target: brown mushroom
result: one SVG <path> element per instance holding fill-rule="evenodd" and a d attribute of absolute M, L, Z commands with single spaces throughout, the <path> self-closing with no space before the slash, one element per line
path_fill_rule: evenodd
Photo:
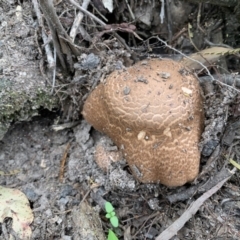
<path fill-rule="evenodd" d="M 177 62 L 170 60 L 165 60 L 153 59 L 143 61 L 136 64 L 124 71 L 115 71 L 106 78 L 104 83 L 100 83 L 87 99 L 84 105 L 83 112 L 84 118 L 96 129 L 108 135 L 122 151 L 134 175 L 142 182 L 148 183 L 157 182 L 169 186 L 180 186 L 192 180 L 197 176 L 199 169 L 200 154 L 198 145 L 202 131 L 204 118 L 202 98 L 199 84 L 196 78 Z"/>

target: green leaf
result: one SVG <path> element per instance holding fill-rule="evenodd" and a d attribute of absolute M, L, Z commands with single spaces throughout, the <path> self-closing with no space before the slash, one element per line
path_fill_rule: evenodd
<path fill-rule="evenodd" d="M 110 221 L 113 227 L 118 227 L 119 224 L 118 219 L 116 216 L 114 216 L 110 218 Z"/>
<path fill-rule="evenodd" d="M 115 234 L 112 230 L 109 229 L 108 236 L 107 240 L 118 240 L 117 236 Z"/>
<path fill-rule="evenodd" d="M 112 213 L 108 213 L 104 216 L 109 219 L 112 217 L 111 214 Z"/>
<path fill-rule="evenodd" d="M 113 217 L 117 214 L 113 211 L 110 213 L 111 217 Z"/>
<path fill-rule="evenodd" d="M 110 202 L 106 202 L 105 205 L 105 209 L 107 213 L 111 213 L 114 209 L 111 203 Z"/>

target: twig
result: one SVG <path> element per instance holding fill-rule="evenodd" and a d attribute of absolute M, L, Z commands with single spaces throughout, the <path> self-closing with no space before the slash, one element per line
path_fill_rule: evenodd
<path fill-rule="evenodd" d="M 80 25 L 79 28 L 79 32 L 82 36 L 84 40 L 91 42 L 92 42 L 92 37 L 91 37 L 89 33 L 88 35 L 88 33 L 82 25 Z"/>
<path fill-rule="evenodd" d="M 73 71 L 73 54 L 76 56 L 80 55 L 80 52 L 74 46 L 71 39 L 63 27 L 57 15 L 54 7 L 52 1 L 44 0 L 39 0 L 39 2 L 45 18 L 51 31 L 53 42 L 56 49 L 56 52 L 59 59 L 62 67 L 65 71 L 65 72 L 72 71 Z M 66 39 L 70 39 L 68 43 L 66 42 L 62 39 L 60 39 L 60 36 L 64 36 Z"/>
<path fill-rule="evenodd" d="M 200 30 L 205 36 L 205 32 L 202 28 L 200 24 L 201 15 L 202 3 L 199 3 L 198 9 L 197 20 L 197 28 L 200 29 Z"/>
<path fill-rule="evenodd" d="M 68 1 L 72 4 L 88 16 L 97 22 L 102 26 L 105 27 L 106 25 L 106 24 L 94 15 L 82 7 L 77 3 L 74 0 L 70 0 Z M 126 49 L 130 52 L 131 52 L 131 50 L 127 44 L 125 43 L 124 39 L 121 38 L 117 33 L 113 32 L 113 34 L 119 41 L 119 42 L 123 44 Z"/>
<path fill-rule="evenodd" d="M 192 33 L 191 30 L 192 26 L 189 22 L 188 24 L 188 33 L 190 42 L 197 51 L 200 51 L 197 47 L 193 41 L 192 37 Z"/>
<path fill-rule="evenodd" d="M 154 218 L 150 223 L 150 225 L 148 225 L 148 229 L 147 234 L 149 234 L 154 223 L 155 224 L 161 217 L 162 216 L 158 216 L 154 217 Z M 146 240 L 147 239 L 146 234 L 144 240 Z"/>
<path fill-rule="evenodd" d="M 165 15 L 164 12 L 165 14 L 164 9 L 165 5 L 164 7 L 165 3 L 164 5 L 164 0 L 161 0 L 161 8 L 160 13 L 159 17 L 160 15 L 160 20 L 161 24 L 163 24 L 165 16 L 163 15 Z"/>
<path fill-rule="evenodd" d="M 215 81 L 219 83 L 219 85 L 224 86 L 233 90 L 239 93 L 240 93 L 240 91 L 236 88 L 240 88 L 240 79 L 236 74 L 235 76 L 231 74 L 221 74 L 219 79 L 221 79 L 222 80 L 217 80 L 215 77 L 215 76 L 218 77 L 217 75 L 213 75 L 214 79 L 213 81 Z M 200 83 L 204 83 L 204 81 L 212 81 L 212 77 L 211 80 L 209 76 L 204 76 L 199 78 L 200 82 Z M 233 85 L 235 86 L 230 86 Z"/>
<path fill-rule="evenodd" d="M 166 0 L 166 12 L 167 20 L 168 36 L 168 40 L 171 44 L 172 42 L 172 35 L 173 37 L 172 30 L 172 24 L 173 26 L 172 19 L 170 5 L 170 4 L 169 0 Z"/>
<path fill-rule="evenodd" d="M 81 6 L 73 0 L 69 0 L 70 3 L 72 4 L 88 16 L 93 19 L 97 22 L 102 26 L 105 26 L 106 24 L 94 15 Z"/>
<path fill-rule="evenodd" d="M 170 195 L 166 197 L 168 201 L 172 204 L 179 201 L 183 201 L 191 199 L 196 194 L 200 195 L 211 189 L 213 187 L 218 183 L 225 179 L 226 178 L 231 176 L 231 174 L 228 169 L 227 170 L 224 166 L 219 173 L 219 171 L 211 178 L 206 182 L 205 182 L 199 186 L 197 186 L 195 185 L 187 189 L 184 188 L 177 193 Z"/>
<path fill-rule="evenodd" d="M 55 64 L 56 66 L 52 53 L 52 51 L 49 44 L 49 40 L 47 36 L 44 31 L 44 28 L 42 16 L 37 0 L 32 0 L 32 4 L 33 4 L 36 15 L 38 19 L 39 25 L 41 28 L 42 37 L 44 44 L 44 46 L 47 58 L 48 64 L 50 69 L 55 68 Z"/>
<path fill-rule="evenodd" d="M 95 5 L 91 2 L 91 5 L 94 11 L 106 22 L 108 22 L 108 19 L 97 9 Z"/>
<path fill-rule="evenodd" d="M 186 57 L 186 58 L 198 63 L 199 64 L 206 70 L 208 75 L 210 76 L 212 80 L 215 80 L 209 71 L 207 67 L 203 65 L 200 61 L 193 59 L 190 57 L 189 57 L 180 51 L 174 48 L 169 45 L 164 41 L 157 36 L 156 37 L 157 39 L 169 48 L 173 50 L 183 56 Z"/>
<path fill-rule="evenodd" d="M 141 226 L 135 233 L 133 237 L 133 238 L 137 238 L 136 237 L 139 233 L 140 232 L 141 232 L 146 223 L 152 218 L 154 218 L 159 215 L 161 214 L 158 212 L 156 212 L 152 214 L 146 218 L 146 219 Z"/>
<path fill-rule="evenodd" d="M 75 19 L 70 32 L 70 38 L 71 36 L 73 43 L 77 34 L 77 31 L 82 21 L 83 17 L 84 16 L 82 12 L 79 12 L 75 18 Z M 83 4 L 82 5 L 83 8 L 86 9 L 87 9 L 90 2 L 90 0 L 84 0 Z"/>
<path fill-rule="evenodd" d="M 204 38 L 204 41 L 207 45 L 217 47 L 223 47 L 233 49 L 232 47 L 226 44 L 220 43 L 221 44 L 213 43 L 206 38 Z"/>
<path fill-rule="evenodd" d="M 55 69 L 56 67 L 56 60 L 54 57 L 53 59 L 52 52 L 49 42 L 50 44 L 51 40 L 50 42 L 46 34 L 42 28 L 42 38 L 44 43 L 46 43 L 45 46 L 45 50 L 47 58 L 48 63 L 48 67 L 51 69 Z"/>
<path fill-rule="evenodd" d="M 56 77 L 56 66 L 53 70 L 53 74 L 52 78 L 53 76 L 52 85 L 51 93 L 52 95 L 55 87 Z M 57 58 L 56 50 L 55 48 L 54 51 L 54 60 L 56 63 L 56 56 Z"/>
<path fill-rule="evenodd" d="M 125 2 L 127 6 L 129 12 L 132 19 L 135 20 L 135 16 L 127 0 L 125 0 Z"/>
<path fill-rule="evenodd" d="M 59 177 L 59 181 L 62 182 L 63 182 L 64 174 L 65 166 L 68 153 L 70 147 L 70 143 L 68 143 L 64 152 L 63 156 L 61 160 L 60 166 Z"/>
<path fill-rule="evenodd" d="M 94 188 L 98 188 L 100 185 L 96 183 L 94 183 L 86 193 L 83 197 L 82 200 L 81 200 L 79 205 L 83 202 L 84 202 L 87 197 L 91 192 Z"/>
<path fill-rule="evenodd" d="M 187 29 L 186 28 L 182 28 L 179 32 L 174 35 L 172 39 L 172 42 L 176 41 L 183 33 L 187 31 Z"/>
<path fill-rule="evenodd" d="M 59 42 L 57 33 L 56 28 L 56 23 L 51 22 L 54 21 L 59 21 L 56 15 L 57 14 L 53 14 L 54 10 L 53 10 L 54 8 L 52 2 L 53 1 L 41 0 L 40 1 L 40 5 L 44 15 L 47 21 L 49 27 L 51 31 L 53 42 L 59 59 L 62 67 L 65 71 L 67 70 L 67 66 L 64 59 L 63 54 L 61 50 L 61 47 Z"/>
<path fill-rule="evenodd" d="M 232 174 L 231 176 L 226 178 L 217 184 L 212 188 L 208 191 L 206 192 L 194 202 L 193 202 L 187 210 L 182 214 L 180 218 L 179 218 L 171 225 L 159 235 L 156 239 L 157 240 L 168 240 L 170 239 L 177 234 L 177 233 L 193 215 L 197 214 L 196 213 L 206 200 L 209 198 L 221 188 L 226 181 L 235 173 L 236 169 L 233 169 Z"/>

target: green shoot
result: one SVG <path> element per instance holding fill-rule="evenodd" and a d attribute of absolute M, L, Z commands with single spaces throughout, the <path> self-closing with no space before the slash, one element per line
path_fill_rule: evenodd
<path fill-rule="evenodd" d="M 106 216 L 106 218 L 110 219 L 110 221 L 113 227 L 118 227 L 118 225 L 119 225 L 117 216 L 115 216 L 116 214 L 114 211 L 114 209 L 111 203 L 110 202 L 106 202 L 105 205 L 105 209 L 107 213 L 105 216 Z"/>
<path fill-rule="evenodd" d="M 118 240 L 117 236 L 115 234 L 112 230 L 109 229 L 108 236 L 107 240 Z"/>
<path fill-rule="evenodd" d="M 106 218 L 109 218 L 110 220 L 110 218 L 115 216 L 115 212 L 111 212 L 106 214 Z"/>
<path fill-rule="evenodd" d="M 110 221 L 113 227 L 118 227 L 119 222 L 118 224 L 118 218 L 115 216 L 114 216 L 110 218 Z"/>
<path fill-rule="evenodd" d="M 106 202 L 105 205 L 105 209 L 107 213 L 110 213 L 114 211 L 114 209 L 111 203 L 110 202 Z"/>

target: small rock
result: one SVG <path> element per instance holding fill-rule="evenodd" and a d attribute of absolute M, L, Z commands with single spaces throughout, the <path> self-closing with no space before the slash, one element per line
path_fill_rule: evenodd
<path fill-rule="evenodd" d="M 207 142 L 204 146 L 202 151 L 202 155 L 206 157 L 211 155 L 212 153 L 215 149 L 219 142 L 218 140 L 211 140 Z"/>
<path fill-rule="evenodd" d="M 27 188 L 24 190 L 23 191 L 27 197 L 29 201 L 34 202 L 39 198 L 39 195 L 34 191 L 35 190 L 31 188 Z"/>
<path fill-rule="evenodd" d="M 77 193 L 78 192 L 74 189 L 73 188 L 71 185 L 64 185 L 63 187 L 62 185 L 61 191 L 59 197 L 60 198 L 65 198 L 67 196 L 75 196 Z"/>
<path fill-rule="evenodd" d="M 89 70 L 93 69 L 97 67 L 100 61 L 100 58 L 94 54 L 92 53 L 88 55 L 87 55 L 86 59 L 85 59 L 80 63 L 82 64 L 75 64 L 74 67 L 78 69 Z"/>

